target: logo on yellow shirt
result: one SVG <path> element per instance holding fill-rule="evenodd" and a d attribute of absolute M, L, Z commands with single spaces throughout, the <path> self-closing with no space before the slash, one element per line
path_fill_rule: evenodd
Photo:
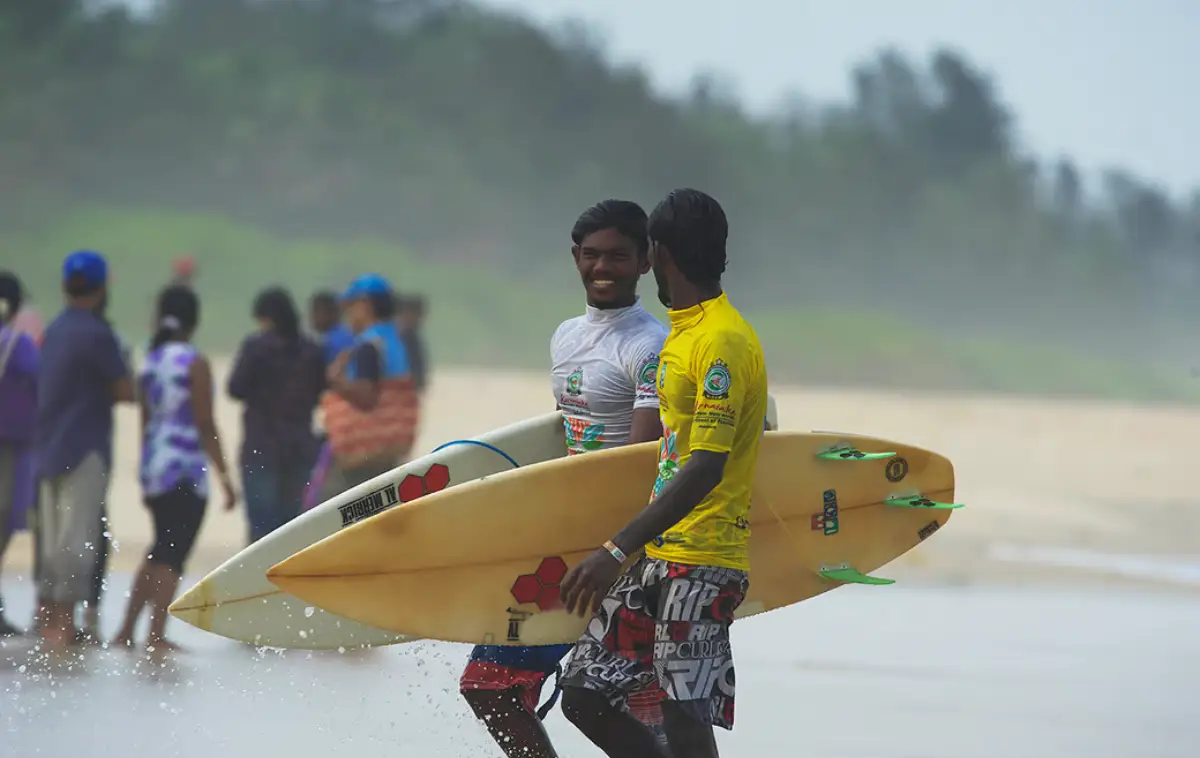
<path fill-rule="evenodd" d="M 722 359 L 717 359 L 707 371 L 703 380 L 703 394 L 705 398 L 713 400 L 720 400 L 728 398 L 731 385 L 731 375 Z"/>

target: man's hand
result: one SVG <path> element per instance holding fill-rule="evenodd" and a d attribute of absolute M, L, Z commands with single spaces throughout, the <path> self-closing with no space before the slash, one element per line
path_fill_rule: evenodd
<path fill-rule="evenodd" d="M 583 559 L 580 563 L 570 570 L 560 586 L 560 599 L 567 612 L 586 618 L 596 611 L 621 572 L 622 565 L 613 555 L 603 548 L 599 548 Z"/>

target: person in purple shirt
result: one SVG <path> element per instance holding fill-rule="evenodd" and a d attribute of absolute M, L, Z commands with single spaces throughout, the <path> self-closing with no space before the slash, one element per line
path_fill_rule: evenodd
<path fill-rule="evenodd" d="M 69 254 L 63 262 L 63 284 L 66 306 L 44 332 L 37 386 L 38 402 L 35 453 L 42 485 L 37 506 L 39 630 L 48 648 L 60 648 L 80 639 L 74 621 L 75 604 L 88 601 L 96 565 L 96 552 L 103 537 L 102 520 L 112 464 L 113 404 L 134 401 L 133 383 L 116 334 L 99 315 L 106 301 L 108 269 L 105 259 L 97 252 L 85 250 Z"/>
<path fill-rule="evenodd" d="M 33 339 L 16 328 L 14 320 L 23 303 L 23 287 L 15 274 L 0 271 L 0 566 L 13 531 L 22 523 L 25 512 L 31 505 L 35 495 L 35 482 L 32 453 L 36 424 L 38 354 Z M 10 624 L 4 614 L 4 600 L 0 597 L 0 637 L 19 634 L 20 630 Z"/>

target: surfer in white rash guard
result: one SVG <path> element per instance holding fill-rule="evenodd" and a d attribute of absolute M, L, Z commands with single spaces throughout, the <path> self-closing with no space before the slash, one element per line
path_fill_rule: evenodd
<path fill-rule="evenodd" d="M 659 353 L 669 330 L 644 309 L 636 293 L 638 280 L 649 271 L 647 217 L 642 207 L 630 201 L 606 200 L 583 212 L 572 229 L 572 254 L 586 291 L 586 313 L 562 322 L 551 337 L 551 382 L 558 409 L 562 409 L 569 455 L 659 439 L 661 435 L 656 380 Z M 555 752 L 540 720 L 553 701 L 537 711 L 542 687 L 572 645 L 553 645 L 536 647 L 476 646 L 460 681 L 460 691 L 508 758 L 555 758 Z M 666 745 L 661 727 L 660 690 L 642 694 L 628 705 L 631 712 Z"/>

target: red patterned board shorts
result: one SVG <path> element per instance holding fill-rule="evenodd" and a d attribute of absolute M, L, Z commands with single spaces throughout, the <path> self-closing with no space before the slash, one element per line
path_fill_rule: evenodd
<path fill-rule="evenodd" d="M 685 565 L 643 556 L 618 578 L 564 665 L 561 686 L 580 687 L 607 694 L 615 707 L 629 709 L 629 695 L 659 688 L 663 699 L 673 701 L 701 723 L 733 729 L 735 678 L 729 631 L 735 610 L 740 606 L 750 585 L 747 572 L 721 567 Z"/>

